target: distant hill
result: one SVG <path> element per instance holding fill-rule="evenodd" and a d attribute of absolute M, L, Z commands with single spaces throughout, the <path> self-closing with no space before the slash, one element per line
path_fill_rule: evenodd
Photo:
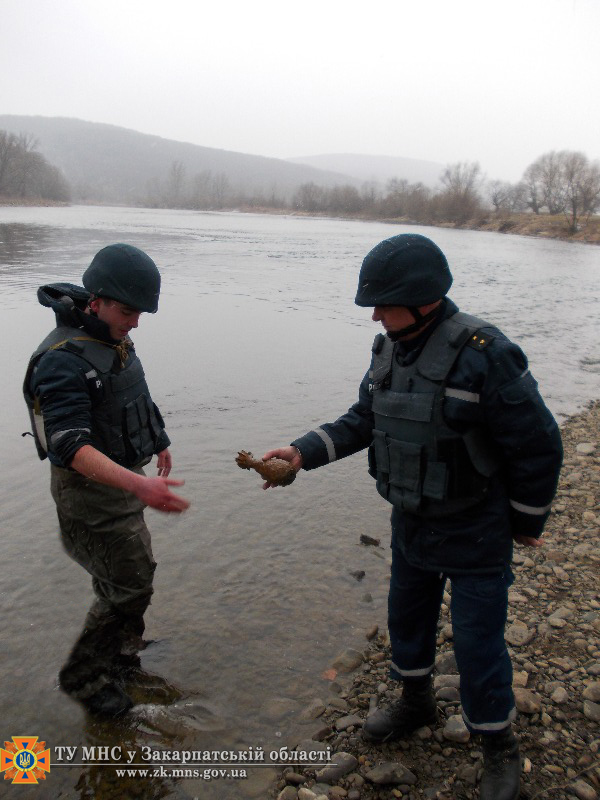
<path fill-rule="evenodd" d="M 73 201 L 143 204 L 162 192 L 175 192 L 177 180 L 190 188 L 211 182 L 215 191 L 223 191 L 225 185 L 230 193 L 263 194 L 267 201 L 271 195 L 289 200 L 301 184 L 311 182 L 327 187 L 344 184 L 360 186 L 361 180 L 304 164 L 211 148 L 166 139 L 115 126 L 69 118 L 32 116 L 0 115 L 0 130 L 33 135 L 38 142 L 38 149 L 49 162 L 60 169 L 71 186 Z"/>
<path fill-rule="evenodd" d="M 314 156 L 290 158 L 286 160 L 296 164 L 302 164 L 324 170 L 330 170 L 352 176 L 362 181 L 374 181 L 384 187 L 388 180 L 393 178 L 404 179 L 411 183 L 420 182 L 429 187 L 434 188 L 439 182 L 439 178 L 446 165 L 441 163 L 400 157 L 363 155 L 359 154 L 324 154 Z"/>

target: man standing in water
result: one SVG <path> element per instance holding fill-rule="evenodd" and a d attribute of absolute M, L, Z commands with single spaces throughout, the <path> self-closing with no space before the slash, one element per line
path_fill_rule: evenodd
<path fill-rule="evenodd" d="M 160 412 L 151 399 L 142 367 L 128 334 L 138 323 L 141 312 L 157 312 L 161 277 L 153 260 L 145 252 L 126 244 L 112 244 L 99 251 L 82 277 L 85 289 L 64 282 L 39 288 L 38 301 L 56 312 L 57 327 L 45 338 L 31 358 L 23 390 L 31 413 L 39 456 L 51 461 L 51 492 L 56 504 L 62 541 L 67 553 L 91 574 L 96 598 L 86 617 L 84 628 L 59 676 L 61 688 L 93 713 L 115 716 L 127 712 L 133 703 L 118 681 L 120 667 L 137 661 L 137 651 L 143 646 L 144 614 L 151 600 L 154 566 L 149 532 L 142 516 L 146 505 L 164 512 L 183 512 L 190 504 L 168 488 L 184 482 L 168 479 L 172 464 L 168 439 Z M 143 468 L 157 454 L 158 477 L 146 477 Z"/>
<path fill-rule="evenodd" d="M 380 494 L 392 504 L 392 561 L 388 614 L 392 655 L 391 678 L 403 683 L 402 698 L 368 716 L 363 727 L 364 739 L 381 742 L 403 737 L 437 719 L 436 704 L 432 689 L 437 624 L 446 580 L 450 580 L 454 650 L 460 676 L 462 714 L 469 731 L 482 737 L 485 764 L 480 789 L 481 800 L 517 800 L 521 765 L 518 742 L 510 726 L 516 715 L 512 684 L 512 666 L 504 640 L 513 540 L 530 548 L 542 545 L 541 536 L 556 489 L 562 458 L 562 444 L 557 424 L 541 398 L 522 351 L 491 324 L 461 312 L 446 295 L 453 281 L 444 253 L 430 240 L 422 235 L 404 234 L 380 242 L 363 260 L 355 303 L 374 308 L 372 319 L 382 324 L 386 332 L 375 337 L 370 368 L 360 386 L 358 401 L 343 416 L 264 456 L 284 458 L 297 469 L 314 469 L 369 447 L 369 471 Z"/>

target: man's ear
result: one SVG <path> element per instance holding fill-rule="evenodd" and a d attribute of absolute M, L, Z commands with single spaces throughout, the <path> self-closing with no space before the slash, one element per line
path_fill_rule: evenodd
<path fill-rule="evenodd" d="M 95 298 L 91 300 L 90 300 L 88 304 L 88 306 L 92 312 L 96 314 L 98 313 L 100 304 L 101 302 L 100 298 Z"/>

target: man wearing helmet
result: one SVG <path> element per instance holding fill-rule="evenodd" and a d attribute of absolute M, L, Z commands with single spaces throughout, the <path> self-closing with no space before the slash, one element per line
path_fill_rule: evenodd
<path fill-rule="evenodd" d="M 513 540 L 527 546 L 538 546 L 556 489 L 562 458 L 559 428 L 542 400 L 522 350 L 486 321 L 462 313 L 446 295 L 453 280 L 444 254 L 430 239 L 417 234 L 404 234 L 382 241 L 363 260 L 355 303 L 374 307 L 372 318 L 387 331 L 375 337 L 370 368 L 361 383 L 358 400 L 343 416 L 300 437 L 288 447 L 270 451 L 263 458 L 277 456 L 290 461 L 296 470 L 316 468 L 369 447 L 369 470 L 381 495 L 392 504 L 392 563 L 387 620 L 392 652 L 391 678 L 403 683 L 402 698 L 366 717 L 363 738 L 381 742 L 406 736 L 437 718 L 432 686 L 438 620 L 445 584 L 450 579 L 454 650 L 460 677 L 462 714 L 469 731 L 482 737 L 485 764 L 480 789 L 481 800 L 516 800 L 519 793 L 520 758 L 517 740 L 510 727 L 516 713 L 512 685 L 512 667 L 504 640 Z"/>
<path fill-rule="evenodd" d="M 39 303 L 55 310 L 57 325 L 31 357 L 23 389 L 31 415 L 38 454 L 51 461 L 51 492 L 56 504 L 62 542 L 68 554 L 91 574 L 96 598 L 86 617 L 84 628 L 60 674 L 60 687 L 91 712 L 115 716 L 126 712 L 133 704 L 118 680 L 122 667 L 137 663 L 137 650 L 143 645 L 144 613 L 150 601 L 155 564 L 143 512 L 146 505 L 164 512 L 182 512 L 190 504 L 169 489 L 182 483 L 168 478 L 172 465 L 168 439 L 160 413 L 152 399 L 129 333 L 138 323 L 141 312 L 157 312 L 161 276 L 150 256 L 127 244 L 112 244 L 99 251 L 82 277 L 85 288 L 65 283 L 49 284 L 38 289 Z M 157 454 L 158 477 L 147 477 L 142 468 Z"/>

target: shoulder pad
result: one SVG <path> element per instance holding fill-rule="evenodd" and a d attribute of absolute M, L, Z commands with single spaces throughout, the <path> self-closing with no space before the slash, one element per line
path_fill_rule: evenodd
<path fill-rule="evenodd" d="M 377 354 L 382 350 L 385 340 L 385 334 L 379 333 L 375 337 L 372 347 L 372 353 Z"/>
<path fill-rule="evenodd" d="M 470 338 L 466 343 L 465 347 L 466 346 L 470 347 L 476 350 L 483 350 L 494 340 L 495 336 L 489 334 L 485 334 L 480 331 L 476 331 Z"/>

